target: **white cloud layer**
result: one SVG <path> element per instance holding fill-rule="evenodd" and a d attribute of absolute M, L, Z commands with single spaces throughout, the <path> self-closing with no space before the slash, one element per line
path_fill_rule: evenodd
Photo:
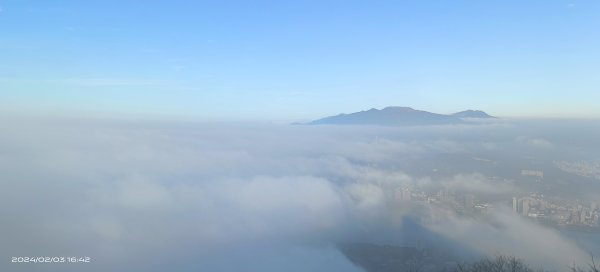
<path fill-rule="evenodd" d="M 284 266 L 298 271 L 337 270 L 358 270 L 335 249 L 335 244 L 367 235 L 378 236 L 372 240 L 386 240 L 385 236 L 369 231 L 383 226 L 401 231 L 401 216 L 422 213 L 409 207 L 399 208 L 391 204 L 394 190 L 401 187 L 448 188 L 486 194 L 511 194 L 519 189 L 511 185 L 498 185 L 480 173 L 469 172 L 448 177 L 409 175 L 410 161 L 427 159 L 432 154 L 455 154 L 480 150 L 489 151 L 490 139 L 473 141 L 464 134 L 478 135 L 505 128 L 497 125 L 399 129 L 383 128 L 376 129 L 262 125 L 225 125 L 167 122 L 163 123 L 74 119 L 22 119 L 0 120 L 3 132 L 0 136 L 0 215 L 4 219 L 0 229 L 3 238 L 0 250 L 1 256 L 90 256 L 95 260 L 85 268 L 90 271 L 163 271 L 167 266 L 182 271 L 212 270 L 232 271 L 253 267 L 261 271 L 281 271 Z M 461 245 L 472 248 L 485 254 L 516 253 L 539 263 L 557 264 L 585 258 L 583 251 L 554 232 L 499 210 L 495 217 L 502 227 L 445 215 L 444 223 L 425 227 Z M 11 264 L 4 262 L 1 270 L 26 271 L 41 267 L 46 271 L 82 271 L 74 265 Z M 559 250 L 553 249 L 550 244 L 566 245 Z"/>

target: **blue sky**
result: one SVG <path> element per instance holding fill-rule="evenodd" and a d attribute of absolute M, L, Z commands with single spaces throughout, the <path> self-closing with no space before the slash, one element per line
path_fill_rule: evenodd
<path fill-rule="evenodd" d="M 220 120 L 262 120 L 307 119 L 392 105 L 405 106 L 447 114 L 469 108 L 481 109 L 498 116 L 577 117 L 600 118 L 600 1 L 551 0 L 453 1 L 324 1 L 50 1 L 0 0 L 0 110 L 28 112 L 95 112 L 175 116 Z"/>

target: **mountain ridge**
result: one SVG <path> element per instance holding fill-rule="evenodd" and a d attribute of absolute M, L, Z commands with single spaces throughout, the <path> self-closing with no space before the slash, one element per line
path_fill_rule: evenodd
<path fill-rule="evenodd" d="M 495 118 L 480 110 L 467 110 L 451 114 L 441 114 L 420 110 L 414 109 L 410 107 L 394 106 L 389 106 L 381 109 L 372 108 L 368 110 L 350 113 L 343 113 L 314 120 L 303 124 L 308 125 L 374 125 L 397 126 L 439 125 L 456 124 L 466 123 L 464 118 Z"/>
<path fill-rule="evenodd" d="M 493 118 L 495 119 L 496 117 L 490 115 L 483 111 L 479 110 L 472 110 L 470 109 L 465 111 L 457 112 L 450 115 L 462 118 Z"/>

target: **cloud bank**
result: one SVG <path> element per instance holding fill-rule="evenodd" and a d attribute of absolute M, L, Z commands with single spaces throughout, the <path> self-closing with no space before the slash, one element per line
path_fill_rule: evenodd
<path fill-rule="evenodd" d="M 487 222 L 460 217 L 444 209 L 397 202 L 395 193 L 398 188 L 449 189 L 502 197 L 518 193 L 522 189 L 513 183 L 500 183 L 474 170 L 463 171 L 460 164 L 452 169 L 440 168 L 440 163 L 454 156 L 467 157 L 488 155 L 526 143 L 536 152 L 549 144 L 540 138 L 526 138 L 514 141 L 520 135 L 507 123 L 417 128 L 314 127 L 261 124 L 216 124 L 185 122 L 156 122 L 46 118 L 0 119 L 3 133 L 0 137 L 0 214 L 4 219 L 0 227 L 2 238 L 0 253 L 6 260 L 12 256 L 90 256 L 94 260 L 89 264 L 27 264 L 1 263 L 2 270 L 21 271 L 133 271 L 196 271 L 200 270 L 221 271 L 255 270 L 260 271 L 362 271 L 335 249 L 338 243 L 357 240 L 402 245 L 403 239 L 391 239 L 390 233 L 409 232 L 402 227 L 404 218 L 416 216 L 430 219 L 422 228 L 445 238 L 456 246 L 484 254 L 511 253 L 549 267 L 557 267 L 573 261 L 587 260 L 586 252 L 556 232 L 525 220 L 501 208 L 496 210 Z M 555 244 L 562 245 L 560 249 L 552 249 Z"/>

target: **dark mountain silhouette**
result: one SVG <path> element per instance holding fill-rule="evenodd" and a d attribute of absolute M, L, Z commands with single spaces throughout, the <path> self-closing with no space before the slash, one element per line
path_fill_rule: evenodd
<path fill-rule="evenodd" d="M 490 116 L 483 112 L 477 111 L 467 111 L 450 115 L 445 115 L 418 110 L 408 107 L 387 107 L 380 110 L 374 108 L 366 111 L 362 111 L 348 114 L 341 114 L 312 121 L 306 124 L 313 125 L 327 124 L 342 125 L 375 125 L 398 126 L 436 125 L 460 124 L 465 122 L 460 118 L 469 117 L 474 117 L 480 113 L 486 116 Z"/>
<path fill-rule="evenodd" d="M 458 117 L 461 118 L 496 118 L 482 111 L 478 110 L 465 110 L 467 111 L 463 111 L 452 114 L 452 116 Z"/>

